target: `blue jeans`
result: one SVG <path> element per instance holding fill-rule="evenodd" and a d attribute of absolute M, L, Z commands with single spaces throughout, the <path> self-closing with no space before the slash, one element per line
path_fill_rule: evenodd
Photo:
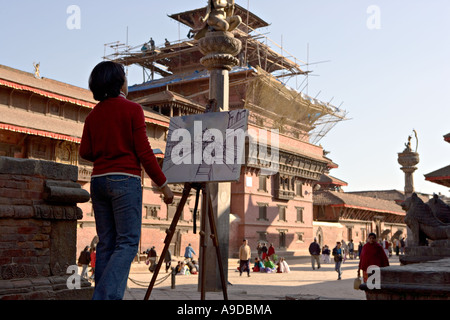
<path fill-rule="evenodd" d="M 91 195 L 95 217 L 97 234 L 99 238 L 96 250 L 95 289 L 92 300 L 122 300 L 125 291 L 131 264 L 137 253 L 141 231 L 142 213 L 142 190 L 140 178 L 124 175 L 108 175 L 92 178 L 91 185 Z"/>
<path fill-rule="evenodd" d="M 341 269 L 341 265 L 342 261 L 338 261 L 340 262 L 335 262 L 335 270 L 338 274 L 338 279 L 341 279 L 341 273 L 342 275 Z"/>

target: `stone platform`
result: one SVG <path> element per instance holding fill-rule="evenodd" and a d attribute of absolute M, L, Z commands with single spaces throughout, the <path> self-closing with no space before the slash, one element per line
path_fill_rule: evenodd
<path fill-rule="evenodd" d="M 77 220 L 82 218 L 82 210 L 77 207 L 77 203 L 89 201 L 90 195 L 77 183 L 78 173 L 77 167 L 48 161 L 0 157 L 0 300 L 41 300 L 90 299 L 93 289 L 90 283 L 81 279 L 77 284 L 78 290 L 71 290 L 67 283 L 72 274 L 67 272 L 70 266 L 76 266 L 77 251 L 76 246 Z"/>
<path fill-rule="evenodd" d="M 450 300 L 450 258 L 446 258 L 433 261 L 381 268 L 381 289 L 368 289 L 366 284 L 361 284 L 360 289 L 365 291 L 367 300 Z"/>

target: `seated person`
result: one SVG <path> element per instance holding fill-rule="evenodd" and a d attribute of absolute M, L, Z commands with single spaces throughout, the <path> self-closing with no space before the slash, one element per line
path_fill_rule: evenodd
<path fill-rule="evenodd" d="M 177 273 L 177 274 L 184 275 L 189 275 L 190 273 L 188 266 L 186 265 L 184 261 L 182 262 L 180 262 L 179 269 Z"/>
<path fill-rule="evenodd" d="M 263 263 L 260 261 L 258 257 L 255 258 L 255 263 L 253 269 L 254 272 L 260 272 L 264 267 Z"/>
<path fill-rule="evenodd" d="M 191 275 L 192 274 L 197 274 L 197 268 L 194 263 L 194 261 L 189 261 L 186 263 L 189 269 Z"/>
<path fill-rule="evenodd" d="M 274 263 L 270 260 L 268 256 L 266 256 L 264 260 L 264 271 L 262 272 L 271 273 L 276 272 L 276 267 Z"/>
<path fill-rule="evenodd" d="M 290 271 L 290 269 L 287 263 L 283 257 L 281 257 L 278 263 L 277 273 L 289 273 Z"/>

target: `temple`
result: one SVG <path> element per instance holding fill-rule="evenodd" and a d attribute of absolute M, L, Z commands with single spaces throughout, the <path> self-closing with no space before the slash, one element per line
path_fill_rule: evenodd
<path fill-rule="evenodd" d="M 450 187 L 450 165 L 434 171 L 425 175 L 425 180 L 447 187 Z M 450 143 L 450 133 L 449 133 L 445 135 L 444 136 L 444 141 Z"/>

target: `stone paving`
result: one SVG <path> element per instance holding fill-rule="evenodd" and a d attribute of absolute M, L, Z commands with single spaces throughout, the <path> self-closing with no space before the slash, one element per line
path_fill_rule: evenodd
<path fill-rule="evenodd" d="M 289 298 L 304 300 L 366 300 L 364 291 L 353 289 L 353 282 L 356 277 L 359 260 L 346 260 L 342 267 L 342 280 L 337 280 L 337 274 L 334 270 L 334 263 L 322 264 L 320 269 L 312 270 L 310 257 L 298 257 L 287 260 L 290 267 L 291 273 L 275 273 L 271 274 L 251 272 L 249 278 L 246 273 L 239 276 L 237 259 L 229 259 L 228 281 L 232 285 L 228 285 L 228 300 L 285 300 Z M 149 300 L 200 300 L 200 293 L 198 289 L 198 275 L 177 275 L 175 289 L 171 289 L 171 276 L 165 273 L 165 270 L 161 270 L 157 279 L 157 283 L 166 277 L 168 278 L 154 287 Z M 124 300 L 143 300 L 152 276 L 143 262 L 141 263 L 133 263 Z M 223 292 L 206 292 L 206 300 L 223 300 Z M 399 265 L 399 258 L 393 255 L 390 259 L 390 265 Z"/>

